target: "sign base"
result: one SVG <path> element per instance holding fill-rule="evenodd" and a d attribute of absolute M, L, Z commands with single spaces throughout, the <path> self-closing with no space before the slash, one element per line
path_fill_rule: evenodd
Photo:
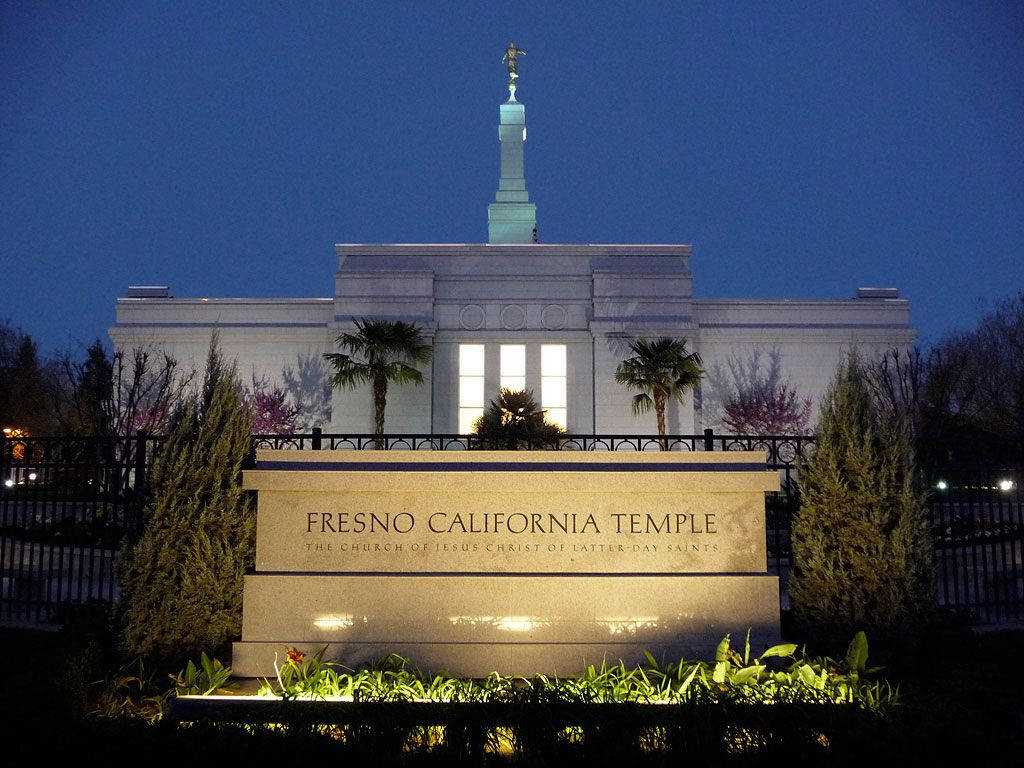
<path fill-rule="evenodd" d="M 275 656 L 280 660 L 289 646 L 313 655 L 326 645 L 325 659 L 353 667 L 396 652 L 426 671 L 443 670 L 458 676 L 484 677 L 492 672 L 528 676 L 538 673 L 561 676 L 578 674 L 590 664 L 641 663 L 646 649 L 660 661 L 670 662 L 685 658 L 708 658 L 723 635 L 729 633 L 739 643 L 750 628 L 754 652 L 779 641 L 779 578 L 768 575 L 417 575 L 281 575 L 246 576 L 243 641 L 233 644 L 233 670 L 242 677 L 273 676 Z"/>

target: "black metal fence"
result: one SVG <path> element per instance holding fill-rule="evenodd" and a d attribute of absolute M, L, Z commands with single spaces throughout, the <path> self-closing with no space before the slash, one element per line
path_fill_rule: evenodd
<path fill-rule="evenodd" d="M 519 440 L 516 448 L 528 450 L 608 451 L 721 451 L 766 450 L 768 467 L 784 470 L 794 468 L 806 447 L 814 442 L 811 436 L 748 436 L 720 435 L 709 429 L 700 434 L 660 436 L 627 434 L 569 435 L 551 439 Z M 382 436 L 371 434 L 327 434 L 315 429 L 311 433 L 287 435 L 253 435 L 254 449 L 324 449 L 445 450 L 475 450 L 495 447 L 492 443 L 475 435 L 455 434 L 391 434 Z"/>
<path fill-rule="evenodd" d="M 124 539 L 137 525 L 149 470 L 164 438 L 141 435 L 127 438 L 4 438 L 0 446 L 0 585 L 0 619 L 47 623 L 60 621 L 63 606 L 92 601 L 113 602 L 117 596 L 115 566 Z"/>
<path fill-rule="evenodd" d="M 60 622 L 63 607 L 92 600 L 111 602 L 117 600 L 116 565 L 123 540 L 138 526 L 150 468 L 165 438 L 141 434 L 131 438 L 3 438 L 0 446 L 0 621 Z M 1024 472 L 988 472 L 965 476 L 936 476 L 922 483 L 929 486 L 928 513 L 934 536 L 938 595 L 940 603 L 966 613 L 972 622 L 983 624 L 1024 619 L 1024 569 L 1021 564 L 1024 517 L 1020 487 Z M 799 504 L 795 480 L 799 462 L 813 446 L 813 437 L 766 437 L 719 435 L 707 429 L 703 434 L 670 436 L 584 435 L 561 437 L 556 442 L 518 446 L 525 449 L 639 451 L 712 451 L 765 450 L 768 468 L 780 472 L 781 491 L 766 496 L 768 566 L 786 585 L 790 568 L 790 521 Z M 474 436 L 450 434 L 328 434 L 315 429 L 307 434 L 253 436 L 253 448 L 299 449 L 470 450 L 489 447 Z"/>
<path fill-rule="evenodd" d="M 978 471 L 971 474 L 955 473 L 937 474 L 929 477 L 927 507 L 934 545 L 934 557 L 939 602 L 963 612 L 976 624 L 994 624 L 1024 620 L 1024 561 L 1021 556 L 1024 545 L 1024 495 L 1021 491 L 1024 470 L 1018 469 Z"/>

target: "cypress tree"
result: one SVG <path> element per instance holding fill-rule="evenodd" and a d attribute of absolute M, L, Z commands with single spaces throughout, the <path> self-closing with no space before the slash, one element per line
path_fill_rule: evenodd
<path fill-rule="evenodd" d="M 240 632 L 243 576 L 254 559 L 255 516 L 251 496 L 240 488 L 241 470 L 250 447 L 251 417 L 241 392 L 234 365 L 224 365 L 215 337 L 211 344 L 201 394 L 184 408 L 152 470 L 150 499 L 145 508 L 140 536 L 128 548 L 120 570 L 122 643 L 126 651 L 167 665 L 204 652 L 222 652 Z"/>
<path fill-rule="evenodd" d="M 883 417 L 874 402 L 859 357 L 853 352 L 840 366 L 822 402 L 814 454 L 799 471 L 801 505 L 792 525 L 793 572 L 788 586 L 795 621 L 804 634 L 837 648 L 861 628 L 892 652 L 906 641 L 913 641 L 934 609 L 934 581 L 930 535 L 924 514 L 924 506 L 913 485 L 913 461 L 906 430 L 898 420 Z"/>

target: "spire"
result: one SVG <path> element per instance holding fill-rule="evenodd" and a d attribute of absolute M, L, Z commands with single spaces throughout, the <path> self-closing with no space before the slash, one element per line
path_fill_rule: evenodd
<path fill-rule="evenodd" d="M 530 243 L 536 241 L 536 205 L 530 202 L 526 188 L 524 170 L 524 148 L 526 136 L 525 106 L 516 101 L 515 94 L 518 76 L 516 58 L 527 53 L 510 43 L 503 59 L 508 61 L 510 100 L 500 105 L 499 131 L 501 166 L 500 180 L 494 203 L 488 206 L 488 243 Z"/>

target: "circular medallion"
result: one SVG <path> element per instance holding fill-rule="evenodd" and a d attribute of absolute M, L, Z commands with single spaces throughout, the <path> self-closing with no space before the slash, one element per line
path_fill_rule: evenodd
<path fill-rule="evenodd" d="M 478 305 L 465 305 L 460 312 L 459 319 L 461 327 L 466 330 L 478 330 L 483 327 L 485 320 L 485 313 L 483 308 Z"/>
<path fill-rule="evenodd" d="M 506 305 L 501 312 L 501 320 L 503 328 L 507 330 L 515 330 L 522 329 L 526 323 L 526 312 L 525 308 L 519 305 Z"/>
<path fill-rule="evenodd" d="M 543 309 L 541 318 L 544 328 L 548 330 L 559 330 L 564 328 L 566 324 L 567 314 L 565 308 L 560 305 L 548 305 Z"/>

